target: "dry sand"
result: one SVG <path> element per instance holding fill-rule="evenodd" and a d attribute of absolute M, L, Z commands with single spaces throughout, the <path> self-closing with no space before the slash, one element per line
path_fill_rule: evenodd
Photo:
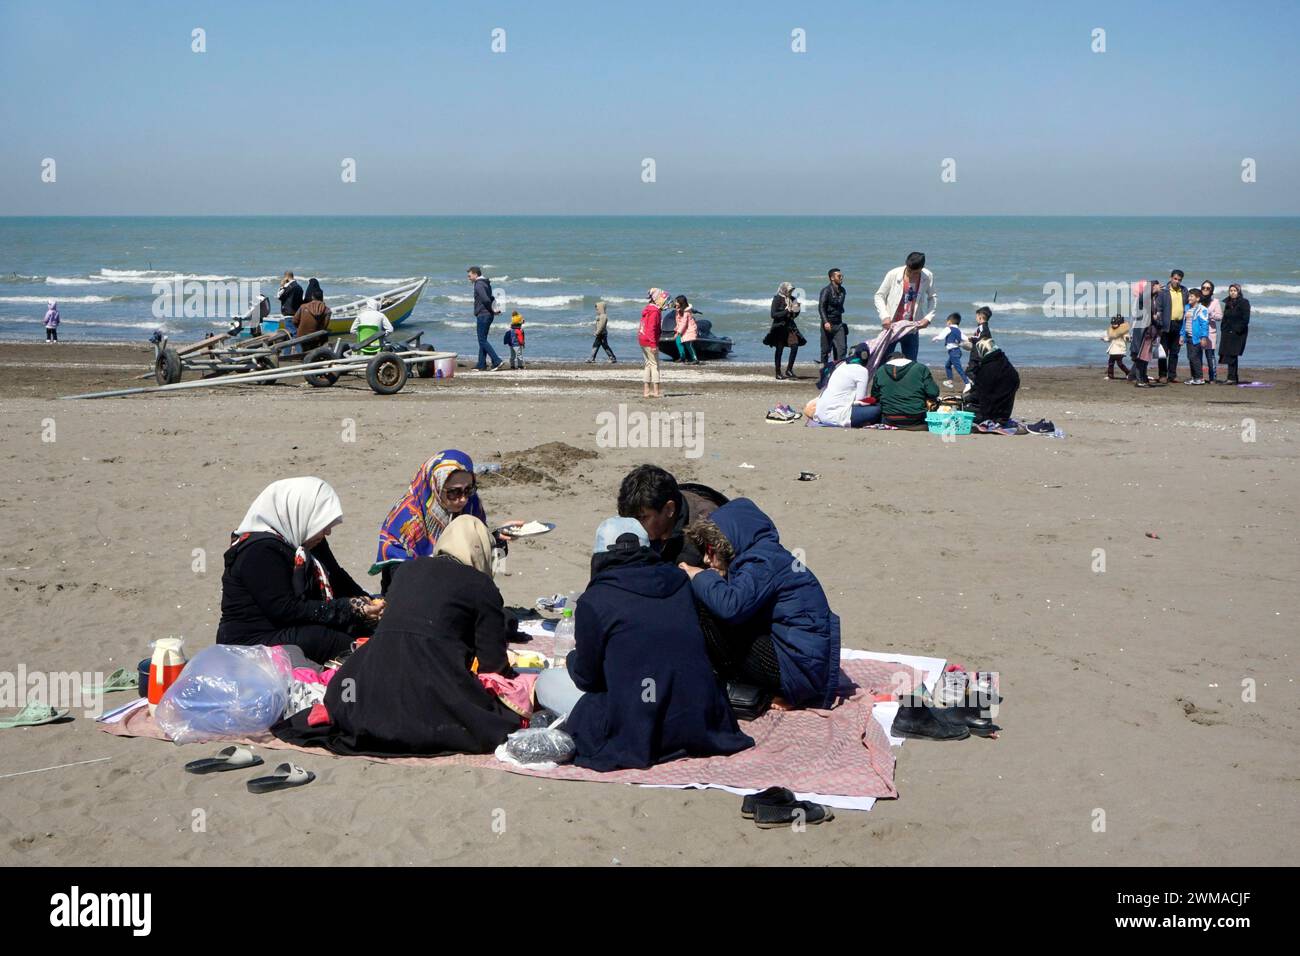
<path fill-rule="evenodd" d="M 1286 864 L 1300 826 L 1295 641 L 1300 383 L 1296 370 L 1256 373 L 1275 389 L 1183 388 L 1142 391 L 1103 381 L 1100 369 L 1025 370 L 1018 414 L 1055 419 L 1068 438 L 974 436 L 947 443 L 932 435 L 765 425 L 762 414 L 778 400 L 801 406 L 812 387 L 768 381 L 764 369 L 665 369 L 668 398 L 643 404 L 637 367 L 551 367 L 410 384 L 398 397 L 380 398 L 354 380 L 324 392 L 296 385 L 254 386 L 91 402 L 53 402 L 53 396 L 124 385 L 149 356 L 140 348 L 0 345 L 3 519 L 0 671 L 110 670 L 145 657 L 148 640 L 183 633 L 191 653 L 211 642 L 217 621 L 222 551 L 251 498 L 273 478 L 317 473 L 341 492 L 346 518 L 331 540 L 338 557 L 360 578 L 373 555 L 376 527 L 422 460 L 441 447 L 460 447 L 482 461 L 555 441 L 597 454 L 532 455 L 510 478 L 484 482 L 490 517 L 556 521 L 555 534 L 514 546 L 501 588 L 509 604 L 583 585 L 594 525 L 613 511 L 617 481 L 630 466 L 647 460 L 757 502 L 778 522 L 786 546 L 802 548 L 843 620 L 845 646 L 935 655 L 1003 674 L 1002 738 L 906 743 L 897 755 L 900 798 L 801 833 L 756 830 L 729 794 L 540 781 L 498 772 L 425 770 L 305 753 L 295 758 L 320 778 L 306 789 L 261 798 L 245 792 L 243 773 L 192 777 L 180 765 L 215 748 L 112 738 L 83 716 L 66 725 L 0 731 L 0 862 L 50 864 L 800 863 Z M 703 414 L 702 453 L 596 447 L 597 414 L 619 406 Z M 206 549 L 207 573 L 193 571 L 193 548 Z M 100 758 L 104 761 L 15 776 L 9 774 Z M 1243 419 L 1255 421 L 1255 442 L 1243 442 Z M 796 482 L 800 469 L 821 473 L 817 483 Z M 1245 679 L 1255 681 L 1255 700 L 1242 701 Z M 56 441 L 41 441 L 52 418 Z"/>

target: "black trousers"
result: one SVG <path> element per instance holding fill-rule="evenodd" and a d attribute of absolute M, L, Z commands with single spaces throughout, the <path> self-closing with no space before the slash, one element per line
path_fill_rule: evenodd
<path fill-rule="evenodd" d="M 705 639 L 706 651 L 717 675 L 725 681 L 736 680 L 778 694 L 781 690 L 779 665 L 772 636 L 741 628 L 731 628 L 721 624 L 704 607 L 696 605 Z"/>
<path fill-rule="evenodd" d="M 608 343 L 608 334 L 606 330 L 596 334 L 593 341 L 591 358 L 594 360 L 602 347 L 611 360 L 617 360 Z"/>
<path fill-rule="evenodd" d="M 1161 333 L 1161 341 L 1167 356 L 1158 360 L 1158 375 L 1163 378 L 1176 379 L 1178 360 L 1181 347 L 1183 324 L 1183 320 L 1170 323 L 1169 329 Z"/>
<path fill-rule="evenodd" d="M 832 327 L 832 331 L 827 332 L 824 325 L 820 327 L 821 345 L 820 364 L 826 365 L 828 355 L 833 355 L 834 361 L 840 361 L 845 357 L 847 349 L 847 326 L 841 323 Z"/>
<path fill-rule="evenodd" d="M 298 625 L 278 631 L 261 642 L 266 645 L 289 644 L 297 645 L 310 660 L 322 665 L 333 657 L 348 651 L 354 638 L 350 634 L 321 625 Z"/>
<path fill-rule="evenodd" d="M 1109 355 L 1108 360 L 1107 373 L 1108 377 L 1113 376 L 1116 363 L 1120 369 L 1126 377 L 1130 375 L 1130 370 L 1124 365 L 1124 355 Z"/>
<path fill-rule="evenodd" d="M 775 347 L 774 361 L 776 373 L 780 376 L 783 352 L 788 347 L 779 345 Z M 786 371 L 792 373 L 799 347 L 800 346 L 789 346 L 789 357 Z"/>

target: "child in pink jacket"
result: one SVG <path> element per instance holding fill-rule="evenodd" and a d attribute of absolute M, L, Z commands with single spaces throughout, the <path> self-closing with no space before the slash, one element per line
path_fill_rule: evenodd
<path fill-rule="evenodd" d="M 700 364 L 692 344 L 698 338 L 698 331 L 693 312 L 686 297 L 682 295 L 678 295 L 675 300 L 676 319 L 675 328 L 675 341 L 679 358 L 675 361 L 688 362 L 692 364 Z"/>

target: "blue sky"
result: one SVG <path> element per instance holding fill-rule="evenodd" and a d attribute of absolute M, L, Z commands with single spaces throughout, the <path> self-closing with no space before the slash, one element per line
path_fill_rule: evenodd
<path fill-rule="evenodd" d="M 1236 9 L 1216 3 L 846 2 L 655 3 L 219 2 L 80 2 L 1 0 L 0 10 L 0 215 L 82 214 L 709 213 L 784 214 L 1300 214 L 1299 3 L 1265 1 Z M 206 30 L 207 53 L 191 52 L 191 30 Z M 357 160 L 357 182 L 341 182 L 343 159 Z M 1241 182 L 1242 159 L 1256 160 L 1257 182 Z M 794 28 L 806 30 L 807 53 L 790 51 Z M 56 160 L 57 182 L 41 183 L 41 162 Z M 1106 30 L 1106 53 L 1092 52 L 1092 30 Z M 956 182 L 940 181 L 945 158 L 956 160 Z M 491 52 L 494 28 L 505 29 L 506 52 Z M 656 182 L 641 182 L 644 158 L 655 159 Z"/>

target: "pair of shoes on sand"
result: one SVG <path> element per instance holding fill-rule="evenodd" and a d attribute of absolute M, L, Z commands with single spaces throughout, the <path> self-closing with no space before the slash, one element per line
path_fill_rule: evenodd
<path fill-rule="evenodd" d="M 893 736 L 911 739 L 956 740 L 965 739 L 973 734 L 983 737 L 994 737 L 1002 729 L 992 722 L 992 718 L 983 716 L 980 707 L 937 707 L 926 704 L 910 705 L 905 703 L 900 706 L 890 731 Z"/>
<path fill-rule="evenodd" d="M 741 817 L 753 820 L 759 828 L 767 829 L 821 824 L 834 819 L 834 812 L 829 808 L 812 802 L 797 800 L 794 793 L 788 789 L 780 787 L 770 787 L 762 791 L 742 797 Z"/>
<path fill-rule="evenodd" d="M 214 756 L 187 763 L 184 768 L 187 773 L 204 774 L 251 768 L 262 765 L 264 761 L 247 747 L 240 745 L 225 747 Z M 272 774 L 248 780 L 246 786 L 250 793 L 260 794 L 307 785 L 315 779 L 315 774 L 302 768 L 296 764 L 287 762 L 279 765 Z"/>

